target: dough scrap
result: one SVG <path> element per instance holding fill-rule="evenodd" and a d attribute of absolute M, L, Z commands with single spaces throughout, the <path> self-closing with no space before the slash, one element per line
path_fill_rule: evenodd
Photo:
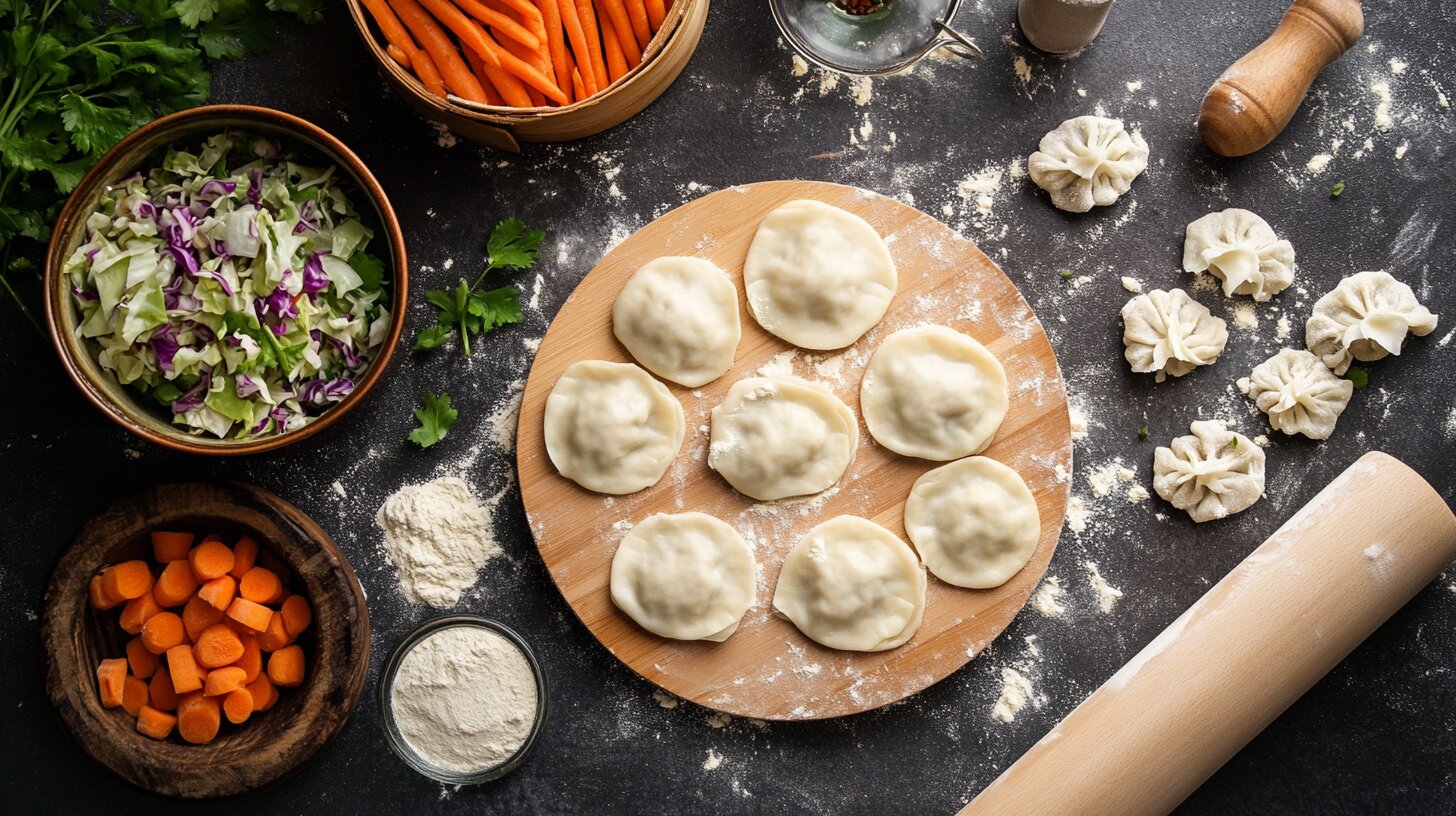
<path fill-rule="evenodd" d="M 1254 368 L 1250 376 L 1249 396 L 1260 410 L 1267 414 L 1272 427 L 1288 435 L 1302 434 L 1311 439 L 1328 439 L 1333 432 L 1339 417 L 1347 406 L 1353 392 L 1353 383 L 1337 376 L 1311 352 L 1301 349 L 1283 349 L 1277 354 Z"/>
<path fill-rule="evenodd" d="M 1227 429 L 1222 421 L 1208 420 L 1191 422 L 1192 435 L 1175 438 L 1168 447 L 1157 447 L 1154 459 L 1154 487 L 1157 493 L 1176 507 L 1187 511 L 1192 520 L 1199 523 L 1222 518 L 1248 508 L 1261 497 L 1265 482 L 1265 454 L 1261 448 L 1246 437 Z"/>
<path fill-rule="evenodd" d="M 610 591 L 614 603 L 643 628 L 660 636 L 674 639 L 723 641 L 736 630 L 744 613 L 754 604 L 756 587 L 756 561 L 752 550 L 735 528 L 714 517 L 697 511 L 677 514 L 655 514 L 634 526 L 622 540 L 611 562 Z"/>
<path fill-rule="evenodd" d="M 799 347 L 827 351 L 851 345 L 882 319 L 899 285 L 896 268 L 885 242 L 866 221 L 846 211 L 814 200 L 795 200 L 779 206 L 764 218 L 752 241 L 744 267 L 745 289 L 751 313 L 765 330 Z"/>
<path fill-rule="evenodd" d="M 1072 212 L 1087 212 L 1094 206 L 1108 206 L 1130 189 L 1133 180 L 1146 169 L 1149 152 L 1147 144 L 1139 133 L 1126 131 L 1121 121 L 1097 116 L 1082 116 L 1066 120 L 1043 137 L 1037 150 L 1028 159 L 1027 170 L 1033 181 L 1049 193 L 1053 204 L 1060 209 Z"/>
<path fill-rule="evenodd" d="M 1436 328 L 1439 317 L 1420 304 L 1409 286 L 1383 271 L 1365 271 L 1347 277 L 1314 304 L 1312 317 L 1306 323 L 1306 346 L 1337 374 L 1345 374 L 1353 360 L 1372 361 L 1399 354 L 1408 335 L 1425 336 Z"/>
<path fill-rule="evenodd" d="M 1024 567 L 1039 543 L 1041 530 L 1039 511 L 1033 494 L 1016 471 L 989 457 L 973 456 L 935 468 L 921 476 L 914 484 L 904 509 L 906 531 L 930 572 L 938 578 L 956 586 L 984 589 L 1002 585 Z"/>
<path fill-rule="evenodd" d="M 1224 350 L 1228 337 L 1225 321 L 1212 315 L 1206 307 L 1195 301 L 1182 289 L 1165 290 L 1156 289 L 1130 299 L 1123 309 L 1125 356 L 1133 371 L 1139 373 L 1156 372 L 1156 382 L 1163 382 L 1168 375 L 1183 376 L 1199 366 L 1212 364 Z"/>
<path fill-rule="evenodd" d="M 973 338 L 944 326 L 923 326 L 897 331 L 884 340 L 875 351 L 867 367 L 861 385 L 861 410 L 870 434 L 883 446 L 902 455 L 947 462 L 979 452 L 989 446 L 1008 409 L 1008 386 L 1004 369 L 993 354 Z"/>
<path fill-rule="evenodd" d="M 925 604 L 926 574 L 910 546 L 886 529 L 861 517 L 841 515 L 824 522 L 807 532 L 787 556 L 776 586 L 772 605 L 812 640 L 831 648 L 856 651 L 882 651 L 898 647 L 910 639 L 920 626 Z"/>
<path fill-rule="evenodd" d="M 683 408 L 667 389 L 636 364 L 589 360 L 576 362 L 565 370 L 547 398 L 544 414 L 544 435 L 548 456 L 560 474 L 589 490 L 616 495 L 632 493 L 658 483 L 676 455 L 684 438 L 685 425 Z"/>
<path fill-rule="evenodd" d="M 692 389 L 717 379 L 731 368 L 741 334 L 737 290 L 724 271 L 709 261 L 693 257 L 667 256 L 648 261 L 633 274 L 616 298 L 613 309 L 613 328 L 615 335 L 639 364 L 658 376 Z"/>
<path fill-rule="evenodd" d="M 1201 216 L 1186 226 L 1183 266 L 1191 274 L 1206 271 L 1221 279 L 1225 296 L 1250 295 L 1255 301 L 1264 302 L 1290 285 L 1294 276 L 1295 251 L 1289 241 L 1280 239 L 1264 219 L 1248 209 L 1231 208 Z"/>

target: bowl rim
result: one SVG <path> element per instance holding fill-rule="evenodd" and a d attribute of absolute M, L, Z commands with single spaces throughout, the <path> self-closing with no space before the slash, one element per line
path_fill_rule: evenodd
<path fill-rule="evenodd" d="M 438 782 L 456 785 L 478 784 L 493 781 L 509 774 L 525 762 L 535 747 L 544 731 L 549 712 L 549 689 L 546 671 L 534 649 L 524 637 L 503 622 L 473 614 L 455 614 L 435 618 L 425 621 L 406 634 L 391 651 L 380 671 L 376 696 L 386 741 L 397 756 L 415 771 Z M 412 748 L 399 729 L 393 713 L 392 698 L 393 681 L 404 658 L 414 647 L 436 632 L 459 627 L 484 628 L 502 636 L 509 641 L 521 652 L 531 669 L 536 683 L 537 701 L 535 718 L 526 738 L 518 749 L 500 764 L 474 772 L 457 772 L 433 766 Z"/>
<path fill-rule="evenodd" d="M 330 427 L 361 402 L 387 370 L 405 328 L 408 297 L 408 268 L 403 233 L 394 209 L 380 183 L 358 155 L 331 133 L 300 117 L 269 107 L 235 104 L 217 104 L 190 108 L 161 117 L 131 132 L 102 156 L 71 193 L 57 218 L 46 252 L 43 286 L 44 309 L 48 333 L 68 375 L 86 398 L 108 418 L 147 442 L 178 451 L 209 456 L 235 456 L 272 451 L 307 439 Z M 309 147 L 317 144 L 354 179 L 379 216 L 381 230 L 388 244 L 391 264 L 391 321 L 378 355 L 347 398 L 322 412 L 315 420 L 296 431 L 249 439 L 180 438 L 155 430 L 129 406 L 119 405 L 96 383 L 75 355 L 91 353 L 63 331 L 61 310 L 74 307 L 60 290 L 64 287 L 63 267 L 76 230 L 83 226 L 101 186 L 118 173 L 121 157 L 138 145 L 166 133 L 174 142 L 213 123 L 219 128 L 232 119 L 254 122 L 291 135 Z"/>

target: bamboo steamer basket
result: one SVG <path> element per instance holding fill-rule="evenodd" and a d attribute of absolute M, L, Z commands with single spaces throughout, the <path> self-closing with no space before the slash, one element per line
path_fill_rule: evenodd
<path fill-rule="evenodd" d="M 519 153 L 521 143 L 570 141 L 599 133 L 619 124 L 645 108 L 666 90 L 684 69 L 696 47 L 705 24 L 710 0 L 676 0 L 668 11 L 666 19 L 644 51 L 642 62 L 609 88 L 585 100 L 561 107 L 515 108 L 477 104 L 448 94 L 445 100 L 430 94 L 418 80 L 386 54 L 382 36 L 377 34 L 372 21 L 359 0 L 345 0 L 360 36 L 392 87 L 419 114 L 446 127 L 455 134 L 498 149 Z"/>

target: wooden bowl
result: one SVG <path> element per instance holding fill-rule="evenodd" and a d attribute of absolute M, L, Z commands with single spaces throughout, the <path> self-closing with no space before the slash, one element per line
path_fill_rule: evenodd
<path fill-rule="evenodd" d="M 268 785 L 297 769 L 342 730 L 364 685 L 369 659 L 370 629 L 364 594 L 346 558 L 320 526 L 288 502 L 262 489 L 239 483 L 160 485 L 119 502 L 88 522 L 55 567 L 44 597 L 42 627 L 47 692 L 73 739 L 91 756 L 134 785 L 167 796 L 198 798 L 235 795 Z M 173 737 L 161 742 L 136 732 L 135 719 L 122 710 L 101 707 L 94 670 L 102 659 L 123 656 L 127 636 L 117 624 L 117 610 L 97 611 L 89 605 L 89 579 L 103 568 L 118 561 L 151 557 L 149 533 L 157 528 L 221 534 L 229 541 L 246 532 L 292 569 L 291 586 L 306 596 L 314 610 L 313 622 L 299 639 L 307 660 L 304 684 L 296 688 L 281 688 L 279 703 L 237 727 L 225 723 L 216 741 L 192 746 Z"/>
<path fill-rule="evenodd" d="M 104 155 L 74 190 L 58 218 L 47 252 L 43 301 L 50 334 L 68 374 L 87 398 L 112 420 L 149 442 L 185 452 L 221 456 L 267 452 L 308 438 L 331 426 L 358 404 L 385 372 L 404 325 L 408 290 L 405 244 L 397 218 L 380 184 L 355 154 L 334 136 L 303 119 L 269 108 L 240 105 L 212 105 L 185 110 L 157 120 L 134 131 Z M 316 152 L 345 170 L 356 186 L 355 203 L 364 214 L 372 210 L 390 265 L 391 325 L 376 358 L 347 397 L 299 430 L 259 438 L 221 439 L 190 434 L 142 396 L 118 382 L 114 375 L 100 366 L 91 350 L 75 335 L 79 317 L 62 270 L 66 260 L 84 238 L 86 220 L 107 185 L 134 172 L 154 151 L 171 143 L 216 132 L 229 127 L 278 137 Z"/>
<path fill-rule="evenodd" d="M 362 39 L 382 70 L 388 82 L 418 114 L 449 128 L 453 133 L 498 149 L 519 153 L 521 142 L 554 142 L 578 139 L 607 130 L 643 110 L 667 89 L 682 71 L 695 50 L 705 24 L 710 0 L 676 0 L 668 10 L 666 19 L 644 51 L 642 62 L 610 87 L 585 100 L 565 106 L 522 109 L 478 104 L 450 95 L 444 100 L 428 92 L 419 80 L 388 56 L 381 39 L 359 0 L 345 0 Z"/>

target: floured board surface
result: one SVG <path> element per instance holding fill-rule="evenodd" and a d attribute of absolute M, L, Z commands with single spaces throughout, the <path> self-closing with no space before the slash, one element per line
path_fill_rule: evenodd
<path fill-rule="evenodd" d="M 644 227 L 606 255 L 567 299 L 540 345 L 522 398 L 517 453 L 523 503 L 542 558 L 569 605 L 606 648 L 640 675 L 676 695 L 734 715 L 771 720 L 819 719 L 846 715 L 890 704 L 935 683 L 968 662 L 996 637 L 1024 605 L 1052 556 L 1064 516 L 1072 454 L 1065 385 L 1041 325 L 1008 277 L 973 244 L 925 213 L 874 192 L 820 182 L 776 181 L 724 189 L 680 207 Z M 1006 370 L 1011 391 L 1008 415 L 986 454 L 1018 470 L 1038 500 L 1042 537 L 1029 563 L 1007 583 L 990 591 L 958 588 L 929 577 L 924 621 L 914 638 L 897 649 L 875 653 L 842 652 L 817 645 L 772 611 L 771 598 L 783 559 L 802 534 L 823 520 L 845 513 L 867 517 L 906 539 L 901 512 L 914 480 L 939 464 L 900 456 L 877 445 L 862 423 L 856 456 L 837 486 L 814 497 L 764 504 L 737 493 L 707 465 L 709 415 L 735 381 L 752 375 L 791 373 L 827 384 L 859 416 L 859 379 L 875 347 L 894 330 L 924 324 L 946 325 L 973 336 L 997 356 Z M 609 497 L 587 491 L 556 473 L 545 450 L 542 422 L 546 397 L 564 369 L 578 360 L 633 361 L 612 333 L 611 312 L 616 294 L 641 264 L 665 254 L 704 257 L 728 272 L 738 290 L 743 334 L 732 371 L 698 390 L 667 384 L 684 409 L 688 431 L 680 453 L 661 483 L 633 495 Z M 741 278 L 746 251 L 763 216 L 784 202 L 809 197 L 858 214 L 884 237 L 897 266 L 900 286 L 884 320 L 850 348 L 828 353 L 801 350 L 763 331 L 748 312 Z M 726 643 L 674 641 L 645 632 L 611 602 L 608 588 L 611 559 L 626 530 L 655 512 L 706 511 L 735 526 L 754 547 L 760 567 L 756 604 Z"/>

